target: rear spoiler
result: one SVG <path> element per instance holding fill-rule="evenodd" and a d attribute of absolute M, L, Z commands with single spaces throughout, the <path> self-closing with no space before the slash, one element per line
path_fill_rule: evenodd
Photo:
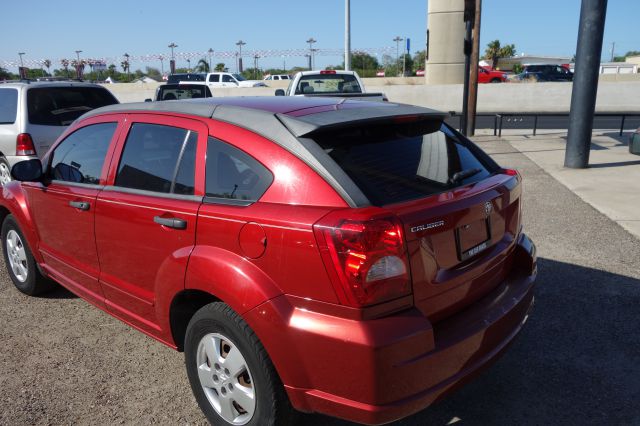
<path fill-rule="evenodd" d="M 321 131 L 338 129 L 342 127 L 351 127 L 357 125 L 387 122 L 434 121 L 441 122 L 450 115 L 447 113 L 417 106 L 390 103 L 368 103 L 359 107 L 352 104 L 344 108 L 338 105 L 336 110 L 295 117 L 284 114 L 275 114 L 279 121 L 296 137 L 306 137 L 314 133 Z"/>

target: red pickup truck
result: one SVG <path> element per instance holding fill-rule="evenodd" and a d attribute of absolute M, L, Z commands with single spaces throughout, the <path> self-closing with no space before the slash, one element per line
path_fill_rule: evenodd
<path fill-rule="evenodd" d="M 499 83 L 507 81 L 507 74 L 503 72 L 494 70 L 488 67 L 478 67 L 478 83 Z"/>

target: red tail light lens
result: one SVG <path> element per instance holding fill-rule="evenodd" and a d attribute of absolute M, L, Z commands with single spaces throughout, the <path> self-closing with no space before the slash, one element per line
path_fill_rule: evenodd
<path fill-rule="evenodd" d="M 325 264 L 341 302 L 356 307 L 362 307 L 388 301 L 411 293 L 408 262 L 402 226 L 397 217 L 386 215 L 371 215 L 371 210 L 379 213 L 379 209 L 364 209 L 359 213 L 352 214 L 346 218 L 342 210 L 330 214 L 314 225 L 314 230 Z"/>
<path fill-rule="evenodd" d="M 519 172 L 517 170 L 513 169 L 503 169 L 502 172 L 503 173 L 509 176 L 519 176 Z"/>
<path fill-rule="evenodd" d="M 35 155 L 36 153 L 33 141 L 29 133 L 22 133 L 17 136 L 16 143 L 16 156 L 24 156 Z"/>
<path fill-rule="evenodd" d="M 336 74 L 336 71 L 334 70 L 322 70 L 321 69 L 320 74 Z"/>

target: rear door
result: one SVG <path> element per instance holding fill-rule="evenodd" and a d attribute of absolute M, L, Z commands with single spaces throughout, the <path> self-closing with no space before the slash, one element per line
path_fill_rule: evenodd
<path fill-rule="evenodd" d="M 493 161 L 470 142 L 464 140 L 446 125 L 407 122 L 360 126 L 356 129 L 327 134 L 317 141 L 353 180 L 373 204 L 394 212 L 404 224 L 416 306 L 434 321 L 462 309 L 498 285 L 504 278 L 510 267 L 509 257 L 518 228 L 519 212 L 519 188 L 516 177 L 504 175 Z"/>
<path fill-rule="evenodd" d="M 116 139 L 123 124 L 117 115 L 97 117 L 86 121 L 84 126 L 70 134 L 57 145 L 49 157 L 47 175 L 50 182 L 47 186 L 37 183 L 24 183 L 39 237 L 38 249 L 43 257 L 45 270 L 72 290 L 94 303 L 102 305 L 104 297 L 98 282 L 100 267 L 95 244 L 94 231 L 96 198 L 104 186 L 106 176 Z"/>
<path fill-rule="evenodd" d="M 196 218 L 203 194 L 202 179 L 196 180 L 196 175 L 204 176 L 204 152 L 197 152 L 206 149 L 207 126 L 199 121 L 159 115 L 131 114 L 119 142 L 106 186 L 97 199 L 96 218 L 96 242 L 101 268 L 100 280 L 106 299 L 107 307 L 115 315 L 154 335 L 160 331 L 156 310 L 159 295 L 174 292 L 184 287 L 184 276 L 188 259 L 194 245 Z"/>

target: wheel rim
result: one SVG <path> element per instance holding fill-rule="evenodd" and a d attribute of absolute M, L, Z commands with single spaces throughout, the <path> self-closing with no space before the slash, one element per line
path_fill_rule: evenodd
<path fill-rule="evenodd" d="M 6 251 L 10 267 L 17 280 L 21 282 L 26 282 L 28 275 L 28 271 L 27 258 L 25 248 L 18 233 L 12 229 L 7 233 L 6 240 Z"/>
<path fill-rule="evenodd" d="M 0 162 L 0 185 L 4 185 L 12 180 L 12 179 L 8 165 L 4 162 Z"/>
<path fill-rule="evenodd" d="M 218 333 L 211 333 L 204 336 L 198 344 L 196 364 L 200 383 L 209 402 L 220 417 L 229 423 L 235 425 L 243 425 L 249 422 L 253 416 L 256 406 L 255 390 L 252 377 L 246 361 L 237 346 L 228 338 Z"/>

